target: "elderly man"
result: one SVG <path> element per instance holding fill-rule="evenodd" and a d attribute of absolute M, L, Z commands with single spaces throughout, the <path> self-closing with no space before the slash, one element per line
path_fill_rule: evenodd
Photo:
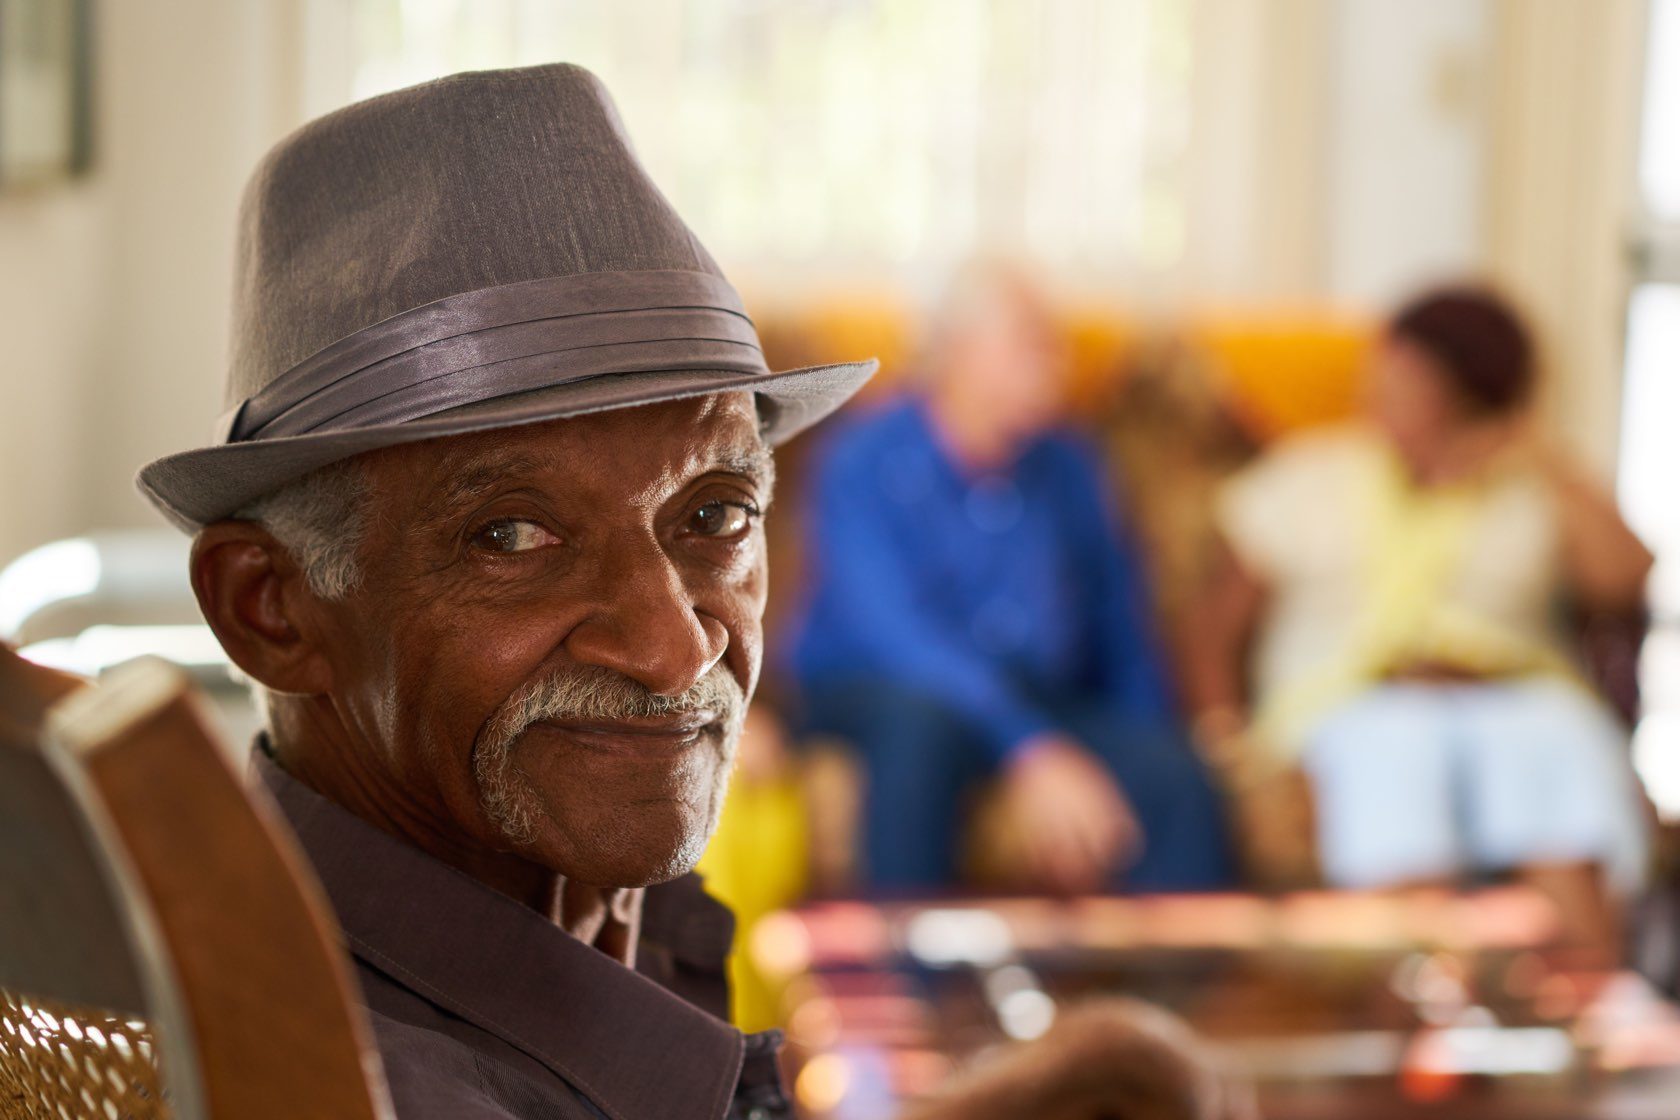
<path fill-rule="evenodd" d="M 817 464 L 808 515 L 814 589 L 787 645 L 811 729 L 844 737 L 858 747 L 867 771 L 863 839 L 866 873 L 882 889 L 923 891 L 955 881 L 961 802 L 975 784 L 995 774 L 1034 885 L 1075 893 L 1123 883 L 1136 890 L 1208 889 L 1226 884 L 1228 869 L 1220 807 L 1174 712 L 1167 667 L 1156 638 L 1138 557 L 1094 451 L 1062 425 L 1065 353 L 1049 307 L 1021 270 L 987 262 L 960 272 L 936 324 L 922 383 L 834 432 Z"/>
<path fill-rule="evenodd" d="M 584 70 L 553 66 L 453 77 L 348 107 L 284 140 L 258 170 L 243 207 L 229 410 L 217 445 L 164 458 L 141 472 L 142 491 L 195 538 L 191 576 L 205 615 L 231 658 L 262 688 L 267 724 L 255 765 L 306 848 L 343 924 L 400 1117 L 688 1117 L 784 1116 L 771 1036 L 744 1037 L 727 1024 L 722 969 L 731 923 L 688 874 L 715 826 L 744 712 L 760 669 L 766 576 L 761 520 L 773 487 L 770 447 L 838 406 L 873 371 L 873 362 L 770 374 L 735 292 L 636 162 L 604 89 Z"/>

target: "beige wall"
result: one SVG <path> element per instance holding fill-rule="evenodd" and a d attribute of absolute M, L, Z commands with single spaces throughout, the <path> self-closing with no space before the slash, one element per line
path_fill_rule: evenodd
<path fill-rule="evenodd" d="M 1330 62 L 1332 73 L 1326 178 L 1326 288 L 1342 299 L 1383 307 L 1442 276 L 1482 270 L 1485 235 L 1482 201 L 1493 32 L 1489 0 L 1338 0 Z"/>
<path fill-rule="evenodd" d="M 107 4 L 103 151 L 112 213 L 107 254 L 113 291 L 88 407 L 95 433 L 84 515 L 97 524 L 147 523 L 151 516 L 128 484 L 134 468 L 153 457 L 205 441 L 220 405 L 236 198 L 252 166 L 268 146 L 300 121 L 286 78 L 297 69 L 288 5 L 278 0 L 174 0 L 167 4 Z"/>
<path fill-rule="evenodd" d="M 86 372 L 95 363 L 95 342 L 108 301 L 108 269 L 104 257 L 109 225 L 105 193 L 95 184 L 85 182 L 72 189 L 0 197 L 0 387 L 0 560 L 23 549 L 82 527 L 81 497 L 87 490 L 80 403 Z"/>
<path fill-rule="evenodd" d="M 0 384 L 0 559 L 60 535 L 90 527 L 157 523 L 130 484 L 136 466 L 158 454 L 203 441 L 217 413 L 225 340 L 232 229 L 238 190 L 259 153 L 298 121 L 296 4 L 289 0 L 170 0 L 166 3 L 101 4 L 96 79 L 96 168 L 87 180 L 29 195 L 0 197 L 0 299 L 7 335 Z"/>

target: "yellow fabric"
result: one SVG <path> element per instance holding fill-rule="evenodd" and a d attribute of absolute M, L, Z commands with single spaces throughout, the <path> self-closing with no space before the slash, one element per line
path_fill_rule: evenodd
<path fill-rule="evenodd" d="M 1372 441 L 1372 451 L 1354 481 L 1361 495 L 1356 505 L 1369 516 L 1370 543 L 1362 576 L 1364 591 L 1346 652 L 1322 670 L 1278 691 L 1263 704 L 1255 726 L 1264 740 L 1289 750 L 1297 750 L 1314 723 L 1332 709 L 1383 680 L 1412 666 L 1437 666 L 1481 678 L 1569 672 L 1568 664 L 1551 646 L 1461 606 L 1450 591 L 1473 536 L 1486 492 L 1485 479 L 1431 488 L 1414 487 L 1397 456 Z"/>
<path fill-rule="evenodd" d="M 1113 303 L 1087 299 L 1063 299 L 1058 312 L 1070 349 L 1070 389 L 1077 406 L 1099 401 L 1152 344 L 1176 338 L 1196 361 L 1202 362 L 1246 426 L 1265 440 L 1351 417 L 1356 411 L 1361 369 L 1376 330 L 1369 320 L 1326 305 L 1202 309 L 1177 320 L 1144 322 Z M 859 356 L 878 356 L 883 370 L 862 392 L 868 396 L 892 390 L 914 360 L 923 319 L 910 295 L 888 289 L 836 291 L 792 301 L 769 288 L 746 293 L 765 343 L 770 366 L 777 369 Z"/>
<path fill-rule="evenodd" d="M 1376 331 L 1370 321 L 1323 306 L 1242 311 L 1234 309 L 1192 315 L 1181 329 L 1193 352 L 1207 360 L 1212 378 L 1250 432 L 1267 442 L 1288 434 L 1343 421 L 1356 414 L 1364 364 Z"/>
<path fill-rule="evenodd" d="M 709 893 L 733 909 L 738 925 L 729 964 L 735 1024 L 743 1030 L 758 1031 L 779 1025 L 775 991 L 753 966 L 746 949 L 754 926 L 765 915 L 795 903 L 806 893 L 809 872 L 808 833 L 803 791 L 794 776 L 770 781 L 748 781 L 737 775 L 727 796 L 719 826 L 698 867 Z"/>

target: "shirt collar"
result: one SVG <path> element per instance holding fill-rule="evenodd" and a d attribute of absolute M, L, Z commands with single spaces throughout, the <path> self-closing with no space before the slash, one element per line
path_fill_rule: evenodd
<path fill-rule="evenodd" d="M 745 1045 L 741 1032 L 574 938 L 539 914 L 366 822 L 292 778 L 260 749 L 253 752 L 255 772 L 287 816 L 333 905 L 351 952 L 363 963 L 531 1056 L 565 1080 L 613 1120 L 670 1120 L 725 1116 L 740 1077 Z"/>

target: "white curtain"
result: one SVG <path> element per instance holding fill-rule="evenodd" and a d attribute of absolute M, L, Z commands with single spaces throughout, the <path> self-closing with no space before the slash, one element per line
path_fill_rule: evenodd
<path fill-rule="evenodd" d="M 1186 256 L 1186 162 L 1191 124 L 1192 0 L 612 0 L 354 0 L 347 96 L 365 96 L 456 70 L 566 60 L 590 66 L 612 88 L 649 169 L 728 268 L 793 280 L 936 273 L 969 252 L 1027 252 L 1064 276 L 1085 275 L 1137 289 L 1178 273 Z"/>

